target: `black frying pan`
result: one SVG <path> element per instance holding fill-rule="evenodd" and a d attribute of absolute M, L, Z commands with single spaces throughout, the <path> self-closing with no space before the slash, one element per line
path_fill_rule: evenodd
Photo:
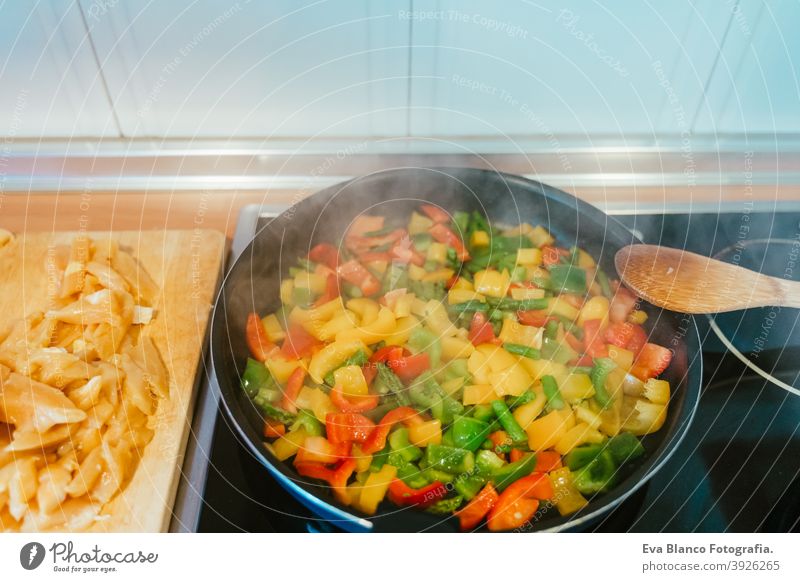
<path fill-rule="evenodd" d="M 474 169 L 450 168 L 427 169 L 407 168 L 376 173 L 325 189 L 295 205 L 261 229 L 230 270 L 224 282 L 213 313 L 211 337 L 212 363 L 223 403 L 243 441 L 276 480 L 318 516 L 348 531 L 458 531 L 455 518 L 446 519 L 408 508 L 401 510 L 386 501 L 374 517 L 361 516 L 336 502 L 326 488 L 296 474 L 290 464 L 275 461 L 262 445 L 261 424 L 257 411 L 240 388 L 239 378 L 248 355 L 245 339 L 245 323 L 248 312 L 269 313 L 280 307 L 279 284 L 295 261 L 317 243 L 339 241 L 353 218 L 364 211 L 403 219 L 424 200 L 451 210 L 480 210 L 494 222 L 543 224 L 556 236 L 560 246 L 581 246 L 594 257 L 607 273 L 614 273 L 614 255 L 620 247 L 641 241 L 617 221 L 592 206 L 560 190 L 513 175 Z M 664 376 L 674 388 L 668 416 L 661 430 L 642 439 L 647 452 L 638 462 L 627 465 L 622 479 L 612 491 L 594 499 L 581 511 L 565 518 L 550 510 L 530 528 L 535 531 L 582 528 L 606 514 L 652 477 L 677 447 L 692 419 L 699 399 L 702 374 L 699 337 L 693 318 L 645 306 L 650 316 L 647 326 L 653 342 L 672 348 L 675 356 Z"/>

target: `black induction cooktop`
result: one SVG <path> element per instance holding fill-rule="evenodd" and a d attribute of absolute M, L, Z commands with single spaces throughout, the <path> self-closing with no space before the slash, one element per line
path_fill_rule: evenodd
<path fill-rule="evenodd" d="M 703 342 L 704 389 L 692 427 L 670 460 L 646 485 L 601 521 L 590 526 L 590 531 L 617 532 L 707 532 L 798 531 L 800 520 L 800 399 L 757 375 L 729 354 L 711 331 L 705 318 L 696 318 Z M 195 456 L 193 462 L 207 462 L 206 482 L 195 485 L 200 499 L 193 529 L 203 532 L 294 532 L 333 531 L 331 525 L 317 519 L 277 484 L 238 439 L 223 411 L 205 411 L 214 420 L 213 437 L 207 451 Z M 709 256 L 743 238 L 777 238 L 794 239 L 800 237 L 800 212 L 754 211 L 746 207 L 719 213 L 634 214 L 614 217 L 639 233 L 644 241 L 682 248 Z M 800 333 L 792 328 L 780 343 L 780 364 L 772 372 L 787 384 L 797 386 L 800 367 Z M 773 345 L 760 354 L 762 362 L 770 360 Z M 252 234 L 259 223 L 244 222 Z"/>

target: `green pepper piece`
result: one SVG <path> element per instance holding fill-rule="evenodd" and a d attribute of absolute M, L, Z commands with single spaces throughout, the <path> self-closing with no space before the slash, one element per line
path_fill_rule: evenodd
<path fill-rule="evenodd" d="M 444 516 L 451 515 L 460 508 L 464 500 L 463 496 L 457 495 L 456 496 L 439 500 L 428 506 L 425 510 L 426 511 L 435 515 Z"/>
<path fill-rule="evenodd" d="M 263 363 L 248 357 L 245 369 L 242 375 L 241 382 L 241 386 L 247 395 L 251 398 L 255 397 L 261 387 L 271 387 L 276 386 L 275 382 L 266 366 Z"/>
<path fill-rule="evenodd" d="M 490 423 L 495 417 L 495 415 L 491 405 L 489 404 L 478 404 L 473 407 L 472 414 L 473 418 L 483 422 Z"/>
<path fill-rule="evenodd" d="M 471 220 L 469 213 L 462 211 L 456 211 L 453 215 L 453 222 L 455 227 L 458 231 L 466 233 L 470 225 Z"/>
<path fill-rule="evenodd" d="M 455 477 L 454 475 L 444 471 L 431 467 L 427 467 L 423 470 L 423 474 L 427 481 L 430 483 L 437 481 L 444 483 L 450 483 L 454 481 Z"/>
<path fill-rule="evenodd" d="M 443 377 L 444 381 L 452 380 L 457 378 L 461 378 L 468 382 L 470 375 L 468 368 L 468 360 L 465 358 L 457 358 L 459 359 L 454 359 L 447 363 L 442 370 Z"/>
<path fill-rule="evenodd" d="M 612 399 L 605 386 L 606 381 L 610 372 L 616 368 L 616 363 L 609 358 L 594 358 L 594 366 L 590 375 L 595 392 L 594 399 L 600 406 L 605 408 L 611 403 Z"/>
<path fill-rule="evenodd" d="M 397 469 L 397 478 L 400 479 L 410 487 L 417 489 L 425 486 L 429 484 L 429 481 L 422 470 L 421 470 L 412 463 L 408 462 Z"/>
<path fill-rule="evenodd" d="M 578 293 L 582 294 L 586 292 L 586 271 L 574 265 L 569 264 L 565 265 L 554 265 L 549 268 L 552 290 L 570 293 Z"/>
<path fill-rule="evenodd" d="M 296 305 L 303 308 L 311 306 L 313 304 L 315 297 L 314 293 L 309 288 L 295 287 L 292 291 L 292 302 Z"/>
<path fill-rule="evenodd" d="M 543 339 L 556 340 L 557 338 L 559 322 L 551 319 L 547 321 L 544 327 L 543 335 Z"/>
<path fill-rule="evenodd" d="M 441 445 L 429 444 L 426 449 L 425 461 L 428 467 L 455 474 L 469 472 L 473 470 L 475 461 L 474 454 L 470 451 L 463 449 Z"/>
<path fill-rule="evenodd" d="M 453 443 L 454 446 L 474 452 L 479 449 L 481 444 L 491 432 L 492 428 L 490 424 L 471 417 L 463 416 L 456 416 L 451 428 Z"/>
<path fill-rule="evenodd" d="M 524 456 L 518 461 L 503 466 L 494 472 L 492 477 L 495 487 L 498 491 L 503 491 L 507 486 L 521 478 L 526 476 L 533 472 L 536 466 L 536 455 L 531 453 Z"/>
<path fill-rule="evenodd" d="M 541 358 L 541 353 L 538 349 L 523 345 L 511 343 L 504 343 L 503 348 L 510 353 L 532 359 L 537 360 Z"/>
<path fill-rule="evenodd" d="M 486 483 L 486 479 L 482 476 L 476 474 L 472 475 L 462 474 L 455 478 L 453 482 L 453 486 L 456 492 L 467 500 L 470 500 L 477 495 Z"/>
<path fill-rule="evenodd" d="M 560 410 L 564 408 L 565 404 L 561 395 L 556 379 L 551 375 L 546 375 L 541 378 L 541 380 L 543 391 L 547 399 L 547 406 L 552 410 Z"/>
<path fill-rule="evenodd" d="M 393 431 L 389 436 L 389 443 L 392 451 L 396 452 L 403 456 L 407 461 L 412 462 L 418 460 L 424 455 L 420 448 L 415 446 L 410 443 L 407 428 L 402 427 Z"/>
<path fill-rule="evenodd" d="M 508 435 L 512 442 L 527 442 L 527 435 L 520 425 L 514 418 L 504 400 L 493 400 L 491 404 L 494 412 L 497 417 L 500 424 Z"/>
<path fill-rule="evenodd" d="M 505 465 L 505 461 L 492 451 L 490 450 L 479 450 L 476 455 L 476 473 L 485 477 L 491 476 L 502 467 Z"/>
<path fill-rule="evenodd" d="M 455 446 L 455 443 L 453 435 L 453 431 L 452 427 L 443 432 L 442 439 L 441 444 L 448 446 Z"/>
<path fill-rule="evenodd" d="M 412 332 L 407 343 L 418 352 L 423 352 L 428 354 L 431 367 L 435 368 L 439 366 L 442 349 L 441 343 L 437 335 L 421 327 L 416 327 Z"/>
<path fill-rule="evenodd" d="M 408 276 L 406 268 L 398 264 L 390 263 L 382 280 L 382 294 L 395 289 L 408 288 Z"/>
<path fill-rule="evenodd" d="M 578 446 L 574 448 L 564 457 L 563 462 L 571 471 L 575 471 L 586 466 L 598 456 L 605 449 L 605 443 Z"/>
<path fill-rule="evenodd" d="M 578 354 L 565 342 L 560 342 L 554 338 L 544 337 L 542 343 L 542 347 L 541 354 L 543 358 L 551 360 L 561 364 L 565 364 L 572 360 L 577 358 Z"/>
<path fill-rule="evenodd" d="M 302 427 L 308 435 L 315 436 L 322 436 L 325 431 L 324 425 L 316 418 L 312 412 L 302 409 L 298 413 L 295 420 L 289 430 L 295 430 Z"/>
<path fill-rule="evenodd" d="M 391 449 L 387 442 L 387 445 L 380 451 L 374 454 L 369 469 L 370 472 L 376 472 L 380 471 L 383 466 L 387 462 Z"/>
<path fill-rule="evenodd" d="M 619 466 L 627 462 L 636 459 L 645 453 L 644 447 L 638 438 L 631 433 L 623 432 L 609 439 L 607 446 L 614 460 Z"/>
<path fill-rule="evenodd" d="M 574 473 L 573 480 L 574 485 L 582 494 L 591 495 L 606 491 L 612 487 L 616 479 L 616 465 L 610 451 L 604 449 L 600 454 L 595 457 L 590 463 Z"/>
<path fill-rule="evenodd" d="M 527 268 L 522 266 L 516 266 L 512 271 L 510 277 L 510 281 L 518 283 L 527 280 Z"/>

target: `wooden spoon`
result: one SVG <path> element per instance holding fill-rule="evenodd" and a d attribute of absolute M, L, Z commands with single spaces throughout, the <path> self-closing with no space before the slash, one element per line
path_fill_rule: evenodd
<path fill-rule="evenodd" d="M 686 251 L 655 245 L 628 245 L 619 250 L 615 257 L 615 266 L 623 282 L 646 301 L 672 311 L 694 314 L 728 312 L 756 307 L 775 306 L 800 308 L 800 282 L 764 275 L 745 268 Z"/>

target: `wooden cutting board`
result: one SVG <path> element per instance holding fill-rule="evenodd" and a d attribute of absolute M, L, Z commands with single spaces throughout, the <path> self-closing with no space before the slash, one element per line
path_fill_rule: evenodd
<path fill-rule="evenodd" d="M 220 281 L 226 248 L 224 235 L 216 230 L 190 230 L 88 233 L 95 240 L 114 238 L 136 258 L 160 287 L 160 296 L 154 305 L 156 312 L 149 331 L 157 345 L 170 374 L 170 398 L 160 404 L 156 415 L 155 434 L 126 489 L 111 501 L 103 512 L 108 516 L 94 526 L 95 531 L 132 532 L 153 532 L 168 531 L 194 405 L 194 392 L 200 373 L 207 326 L 213 301 Z M 46 309 L 48 282 L 46 274 L 46 262 L 57 246 L 69 245 L 77 233 L 24 233 L 0 249 L 0 323 L 18 319 L 33 311 Z"/>

